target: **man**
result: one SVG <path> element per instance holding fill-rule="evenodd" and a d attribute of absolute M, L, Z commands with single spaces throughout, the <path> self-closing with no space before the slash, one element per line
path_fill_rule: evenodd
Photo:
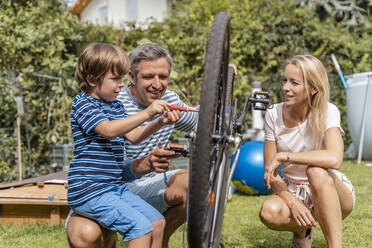
<path fill-rule="evenodd" d="M 128 115 L 132 115 L 142 110 L 151 104 L 155 100 L 160 99 L 165 100 L 169 103 L 187 107 L 180 99 L 176 93 L 167 90 L 167 87 L 172 65 L 172 61 L 168 52 L 158 44 L 146 43 L 136 48 L 130 55 L 131 66 L 129 74 L 131 84 L 122 90 L 118 98 L 124 105 Z M 163 247 L 168 247 L 169 238 L 185 220 L 188 183 L 188 172 L 184 170 L 172 170 L 162 174 L 151 173 L 128 184 L 131 191 L 140 196 L 164 215 L 166 222 L 166 226 L 164 232 Z M 190 131 L 196 128 L 198 114 L 194 112 L 183 112 L 181 118 L 176 124 L 165 126 L 144 141 L 135 145 L 128 142 L 125 144 L 126 150 L 126 157 L 130 159 L 142 159 L 149 164 L 154 163 L 158 166 L 166 168 L 169 165 L 167 160 L 175 156 L 166 153 L 158 146 L 165 146 L 174 128 L 183 131 Z M 66 224 L 69 242 L 72 247 L 115 247 L 116 238 L 116 234 L 101 227 L 95 222 L 84 217 L 73 214 Z"/>

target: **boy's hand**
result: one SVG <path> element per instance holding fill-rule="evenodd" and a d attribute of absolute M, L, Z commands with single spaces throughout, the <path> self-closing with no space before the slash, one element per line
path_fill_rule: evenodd
<path fill-rule="evenodd" d="M 181 116 L 181 112 L 177 110 L 172 110 L 174 111 L 167 111 L 159 118 L 159 122 L 163 125 L 167 125 L 176 123 L 180 118 Z"/>
<path fill-rule="evenodd" d="M 151 119 L 152 118 L 158 114 L 162 114 L 165 111 L 169 109 L 167 107 L 168 103 L 166 101 L 162 100 L 154 100 L 146 109 Z"/>

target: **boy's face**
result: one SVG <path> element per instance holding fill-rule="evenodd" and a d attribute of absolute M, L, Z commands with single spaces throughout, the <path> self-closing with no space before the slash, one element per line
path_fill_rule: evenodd
<path fill-rule="evenodd" d="M 146 106 L 150 105 L 154 100 L 161 99 L 165 92 L 167 88 L 169 76 L 169 66 L 166 58 L 162 58 L 150 61 L 148 60 L 144 60 L 140 61 L 138 68 L 137 81 L 135 81 L 133 75 L 130 74 L 131 81 L 134 86 L 129 88 L 133 95 L 140 104 Z"/>
<path fill-rule="evenodd" d="M 89 82 L 92 88 L 92 90 L 90 93 L 91 96 L 97 99 L 104 100 L 102 101 L 110 102 L 116 100 L 117 97 L 121 89 L 124 85 L 124 83 L 122 79 L 122 76 L 115 75 L 110 72 L 112 71 L 108 71 L 105 76 L 101 85 L 101 86 L 93 82 Z"/>

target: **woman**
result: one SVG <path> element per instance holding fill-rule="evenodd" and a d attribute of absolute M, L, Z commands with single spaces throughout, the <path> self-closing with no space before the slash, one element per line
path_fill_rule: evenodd
<path fill-rule="evenodd" d="M 337 171 L 341 166 L 343 158 L 343 142 L 342 137 L 344 133 L 340 125 L 340 116 L 338 108 L 329 102 L 329 85 L 327 75 L 323 64 L 316 58 L 310 55 L 297 55 L 286 66 L 283 81 L 284 102 L 277 104 L 271 109 L 267 111 L 265 119 L 264 171 L 264 181 L 266 186 L 273 189 L 275 193 L 269 197 L 263 204 L 260 211 L 260 217 L 262 222 L 271 229 L 281 231 L 289 231 L 293 233 L 293 240 L 290 247 L 311 247 L 313 236 L 313 229 L 316 225 L 313 212 L 321 227 L 329 248 L 342 247 L 342 220 L 352 212 L 355 202 L 355 196 L 352 184 L 341 172 Z M 283 163 L 282 175 L 283 179 L 278 175 L 278 170 Z"/>

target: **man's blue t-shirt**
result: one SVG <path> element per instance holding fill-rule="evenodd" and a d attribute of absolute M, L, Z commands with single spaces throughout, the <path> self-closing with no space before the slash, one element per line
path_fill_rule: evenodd
<path fill-rule="evenodd" d="M 117 186 L 123 184 L 122 175 L 127 176 L 124 180 L 129 181 L 135 179 L 130 168 L 131 164 L 131 160 L 127 160 L 123 164 L 124 150 L 124 137 L 120 137 L 108 139 L 94 132 L 93 129 L 100 123 L 107 120 L 113 120 L 127 117 L 123 106 L 120 101 L 106 102 L 95 98 L 85 93 L 81 93 L 75 97 L 72 104 L 71 117 L 71 123 L 72 135 L 74 139 L 74 157 L 70 165 L 68 173 L 68 202 L 70 206 L 78 206 L 90 199 L 112 189 Z"/>

